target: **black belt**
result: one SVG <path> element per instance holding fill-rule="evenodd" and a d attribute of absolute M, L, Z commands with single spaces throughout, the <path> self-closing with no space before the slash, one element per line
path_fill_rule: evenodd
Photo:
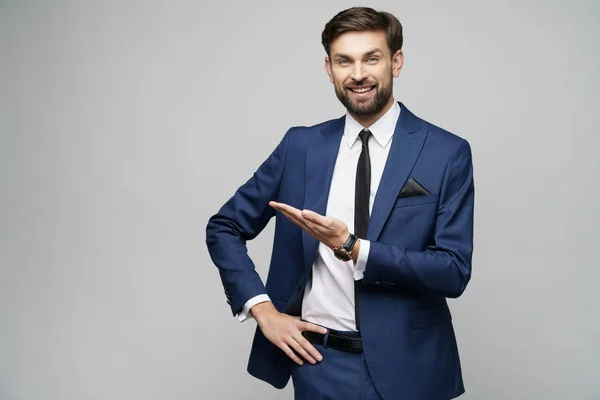
<path fill-rule="evenodd" d="M 312 344 L 324 345 L 324 346 L 342 351 L 356 353 L 363 353 L 362 339 L 359 337 L 353 337 L 343 336 L 330 331 L 328 335 L 318 333 L 310 331 L 305 331 L 301 334 Z M 325 338 L 327 335 L 327 340 L 325 344 Z"/>

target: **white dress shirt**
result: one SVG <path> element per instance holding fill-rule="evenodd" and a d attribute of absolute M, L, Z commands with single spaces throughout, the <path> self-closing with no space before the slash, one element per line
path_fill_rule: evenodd
<path fill-rule="evenodd" d="M 319 243 L 318 251 L 312 267 L 312 278 L 308 281 L 303 295 L 302 316 L 304 320 L 338 330 L 356 330 L 354 295 L 354 280 L 359 280 L 363 277 L 370 248 L 370 242 L 361 238 L 360 249 L 356 264 L 352 261 L 345 262 L 336 258 L 332 250 L 323 243 Z M 357 135 L 365 128 L 347 112 L 344 130 L 333 173 L 327 205 L 326 216 L 334 217 L 344 222 L 351 233 L 354 229 L 355 180 L 357 164 L 362 148 L 361 142 Z M 391 146 L 394 131 L 401 111 L 398 103 L 394 102 L 393 106 L 378 120 L 368 128 L 372 135 L 368 141 L 371 166 L 371 183 L 369 201 L 369 214 L 371 211 Z M 252 297 L 244 306 L 238 317 L 241 322 L 251 317 L 249 310 L 259 302 L 270 301 L 267 294 Z"/>

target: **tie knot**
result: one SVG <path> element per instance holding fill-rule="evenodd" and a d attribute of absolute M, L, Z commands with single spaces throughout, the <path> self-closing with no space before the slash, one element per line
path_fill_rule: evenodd
<path fill-rule="evenodd" d="M 361 140 L 363 145 L 367 145 L 368 144 L 368 140 L 371 135 L 371 133 L 369 130 L 365 129 L 363 129 L 359 134 L 359 136 Z"/>

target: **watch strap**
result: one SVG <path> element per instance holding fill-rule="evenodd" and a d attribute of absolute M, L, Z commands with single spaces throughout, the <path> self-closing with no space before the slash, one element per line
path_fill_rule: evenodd
<path fill-rule="evenodd" d="M 350 234 L 348 238 L 342 247 L 349 252 L 351 252 L 358 239 L 359 238 L 355 235 L 351 233 Z"/>

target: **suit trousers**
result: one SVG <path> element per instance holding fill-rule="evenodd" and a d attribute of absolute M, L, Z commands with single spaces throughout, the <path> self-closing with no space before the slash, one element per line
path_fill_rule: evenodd
<path fill-rule="evenodd" d="M 295 395 L 294 400 L 382 400 L 373 383 L 365 361 L 363 353 L 355 353 L 345 352 L 322 345 L 315 344 L 314 346 L 323 357 L 322 361 L 314 365 L 306 361 L 300 366 L 292 362 L 291 372 Z M 349 336 L 358 336 L 358 332 L 347 332 L 333 331 Z"/>

